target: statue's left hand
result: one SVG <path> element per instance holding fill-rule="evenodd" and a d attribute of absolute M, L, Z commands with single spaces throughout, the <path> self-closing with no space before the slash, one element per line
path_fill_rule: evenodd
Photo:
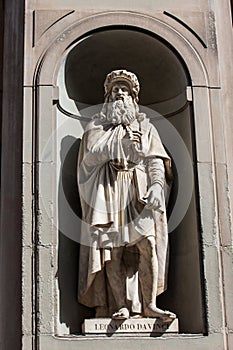
<path fill-rule="evenodd" d="M 146 194 L 143 198 L 147 200 L 147 203 L 145 207 L 148 209 L 157 209 L 161 207 L 162 203 L 161 192 L 162 194 L 162 188 L 160 184 L 158 183 L 154 183 L 156 184 L 151 185 Z"/>

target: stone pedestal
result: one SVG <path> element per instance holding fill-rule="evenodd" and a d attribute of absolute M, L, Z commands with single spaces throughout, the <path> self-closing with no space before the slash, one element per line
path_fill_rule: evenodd
<path fill-rule="evenodd" d="M 97 318 L 95 319 L 86 319 L 82 326 L 82 330 L 84 335 L 102 334 L 120 334 L 118 335 L 126 334 L 130 335 L 131 334 L 153 335 L 164 333 L 178 333 L 179 329 L 178 322 L 178 318 L 169 323 L 165 323 L 158 319 L 152 318 L 132 318 L 125 320 L 114 320 L 110 318 Z"/>

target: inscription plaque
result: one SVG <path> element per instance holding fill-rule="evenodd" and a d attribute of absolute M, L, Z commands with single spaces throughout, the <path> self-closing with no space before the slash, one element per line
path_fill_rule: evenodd
<path fill-rule="evenodd" d="M 93 319 L 85 319 L 82 329 L 84 334 L 88 335 L 89 334 L 123 334 L 134 333 L 141 334 L 139 333 L 148 334 L 169 333 L 178 333 L 179 328 L 178 327 L 178 318 L 174 319 L 172 322 L 166 323 L 158 319 L 153 318 L 142 318 L 136 319 L 130 318 L 126 320 L 116 320 L 109 318 L 97 318 Z"/>

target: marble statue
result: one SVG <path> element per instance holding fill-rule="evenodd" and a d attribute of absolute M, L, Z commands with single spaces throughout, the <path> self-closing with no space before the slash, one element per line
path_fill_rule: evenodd
<path fill-rule="evenodd" d="M 78 182 L 82 208 L 82 235 L 84 243 L 80 247 L 79 282 L 79 289 L 78 294 L 79 302 L 89 307 L 94 307 L 96 311 L 96 317 L 111 317 L 115 319 L 126 319 L 130 317 L 150 317 L 159 318 L 166 322 L 173 320 L 177 316 L 169 311 L 165 311 L 157 307 L 156 298 L 167 288 L 168 250 L 168 239 L 166 209 L 166 200 L 172 180 L 171 161 L 162 144 L 156 128 L 151 124 L 147 116 L 139 111 L 138 101 L 139 83 L 135 74 L 122 69 L 113 71 L 107 75 L 104 85 L 105 91 L 105 100 L 101 112 L 94 116 L 85 130 L 80 147 L 78 163 Z"/>

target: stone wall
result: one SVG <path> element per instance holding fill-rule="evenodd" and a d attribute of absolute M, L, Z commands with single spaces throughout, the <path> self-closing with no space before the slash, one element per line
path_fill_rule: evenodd
<path fill-rule="evenodd" d="M 3 109 L 3 139 L 1 217 L 1 268 L 3 279 L 1 290 L 1 304 L 5 305 L 1 318 L 1 326 L 3 330 L 2 349 L 20 349 L 20 315 L 21 226 L 23 235 L 22 264 L 22 319 L 23 349 L 87 349 L 94 345 L 98 348 L 121 348 L 149 349 L 155 347 L 181 349 L 230 349 L 233 345 L 232 293 L 231 289 L 232 271 L 232 207 L 233 195 L 232 174 L 232 138 L 233 124 L 231 116 L 233 96 L 231 81 L 233 52 L 230 1 L 205 0 L 127 1 L 95 1 L 58 0 L 54 3 L 46 0 L 26 0 L 25 7 L 24 55 L 22 35 L 23 5 L 13 1 L 6 5 L 5 39 L 8 43 L 5 50 Z M 56 109 L 56 100 L 60 100 L 65 108 L 75 114 L 80 109 L 101 102 L 97 96 L 92 96 L 93 100 L 73 101 L 73 90 L 65 89 L 64 72 L 69 70 L 68 59 L 77 48 L 75 59 L 81 61 L 77 78 L 83 86 L 86 77 L 94 83 L 94 78 L 105 74 L 109 60 L 102 46 L 109 45 L 106 34 L 116 33 L 114 42 L 123 40 L 126 29 L 150 37 L 152 47 L 155 42 L 155 52 L 162 54 L 161 44 L 167 49 L 163 57 L 164 71 L 157 62 L 157 72 L 161 82 L 161 89 L 156 92 L 157 100 L 146 101 L 147 92 L 143 98 L 147 106 L 164 114 L 173 112 L 187 102 L 189 107 L 170 119 L 186 145 L 193 165 L 194 187 L 193 197 L 188 213 L 171 239 L 173 266 L 178 266 L 171 273 L 178 278 L 171 278 L 172 295 L 160 300 L 171 308 L 173 295 L 180 313 L 182 334 L 173 335 L 165 334 L 160 337 L 87 337 L 80 336 L 81 319 L 92 315 L 92 310 L 87 310 L 76 302 L 74 293 L 77 287 L 78 236 L 80 232 L 80 208 L 75 199 L 76 190 L 74 167 L 75 159 L 84 124 L 66 118 Z M 120 62 L 133 66 L 137 70 L 146 65 L 142 60 L 138 65 L 136 43 L 133 58 Z M 4 322 L 10 309 L 17 310 L 15 318 L 12 314 L 14 337 Z M 166 85 L 169 80 L 162 80 L 161 76 L 166 73 L 166 63 L 171 76 L 181 66 L 180 74 Z M 162 99 L 162 92 L 174 92 L 171 105 Z M 21 85 L 24 85 L 23 138 L 21 113 L 22 109 Z M 145 79 L 142 83 L 145 92 L 152 90 Z M 173 82 L 177 79 L 182 88 L 176 96 L 177 86 Z M 22 60 L 24 56 L 24 83 L 22 83 Z M 100 41 L 96 40 L 98 32 L 105 35 Z M 191 291 L 187 293 L 176 292 L 183 289 Z M 15 255 L 7 262 L 11 251 Z M 21 212 L 23 212 L 23 225 L 21 225 Z M 186 275 L 186 285 L 181 278 Z M 145 71 L 141 68 L 142 81 Z M 20 153 L 22 142 L 23 160 Z M 126 46 L 122 51 L 128 55 Z M 187 316 L 190 310 L 190 324 Z M 70 83 L 72 88 L 72 73 Z M 21 190 L 23 194 L 21 205 Z"/>

